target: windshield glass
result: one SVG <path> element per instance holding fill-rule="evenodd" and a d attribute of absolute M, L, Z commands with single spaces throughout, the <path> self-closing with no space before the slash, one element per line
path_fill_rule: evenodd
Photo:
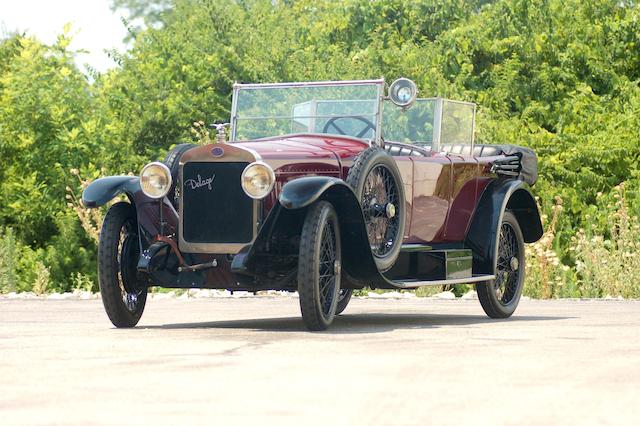
<path fill-rule="evenodd" d="M 439 137 L 439 144 L 473 144 L 475 107 L 473 103 L 436 98 L 429 99 L 417 99 L 410 109 L 404 110 L 396 107 L 388 101 L 384 103 L 382 133 L 382 137 L 387 141 L 415 144 L 431 148 L 434 144 L 434 140 Z"/>
<path fill-rule="evenodd" d="M 233 140 L 248 140 L 294 133 L 318 133 L 344 135 L 365 139 L 376 139 L 379 119 L 380 98 L 383 92 L 383 81 L 373 82 L 317 83 L 282 85 L 237 85 L 235 95 L 235 113 L 233 119 Z"/>
<path fill-rule="evenodd" d="M 383 111 L 383 126 L 382 137 L 387 141 L 425 145 L 431 146 L 433 142 L 435 119 L 436 99 L 417 99 L 415 103 L 409 109 L 405 110 L 397 107 L 390 101 L 385 101 Z"/>
<path fill-rule="evenodd" d="M 410 108 L 403 109 L 395 105 L 389 100 L 382 101 L 384 94 L 384 80 L 379 80 L 362 81 L 256 84 L 238 84 L 234 86 L 231 141 L 252 140 L 289 134 L 304 133 L 343 135 L 379 142 L 383 139 L 387 141 L 416 144 L 432 149 L 443 144 L 473 144 L 475 109 L 474 103 L 455 101 L 439 98 L 417 99 Z"/>

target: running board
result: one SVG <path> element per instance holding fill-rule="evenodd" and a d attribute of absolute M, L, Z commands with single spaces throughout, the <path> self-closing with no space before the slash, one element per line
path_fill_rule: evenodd
<path fill-rule="evenodd" d="M 391 281 L 392 285 L 398 288 L 405 289 L 416 288 L 424 286 L 435 286 L 444 285 L 463 284 L 487 281 L 495 279 L 495 275 L 473 275 L 472 277 L 462 278 L 449 279 L 433 280 L 428 280 L 422 281 L 416 280 L 414 281 L 410 280 L 402 282 L 400 281 Z"/>

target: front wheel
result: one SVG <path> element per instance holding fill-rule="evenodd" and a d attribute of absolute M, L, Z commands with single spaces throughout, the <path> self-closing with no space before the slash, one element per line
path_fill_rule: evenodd
<path fill-rule="evenodd" d="M 336 315 L 340 315 L 346 308 L 352 296 L 353 290 L 351 289 L 346 289 L 342 288 L 344 289 L 340 289 L 337 305 L 336 311 Z"/>
<path fill-rule="evenodd" d="M 112 206 L 105 216 L 101 232 L 98 253 L 98 273 L 101 296 L 106 313 L 113 324 L 119 328 L 132 327 L 137 324 L 144 310 L 147 296 L 147 287 L 138 281 L 136 268 L 139 255 L 139 244 L 135 208 L 130 204 L 123 201 Z"/>
<path fill-rule="evenodd" d="M 499 232 L 495 273 L 496 278 L 491 281 L 476 285 L 477 294 L 484 311 L 490 318 L 506 318 L 511 316 L 517 307 L 523 290 L 525 275 L 524 240 L 522 233 L 516 218 L 510 211 L 505 211 Z"/>
<path fill-rule="evenodd" d="M 338 219 L 335 210 L 329 202 L 319 201 L 312 205 L 307 212 L 302 231 L 299 252 L 297 280 L 301 313 L 306 326 L 309 330 L 318 331 L 327 329 L 334 319 L 339 298 L 341 275 L 341 244 Z"/>

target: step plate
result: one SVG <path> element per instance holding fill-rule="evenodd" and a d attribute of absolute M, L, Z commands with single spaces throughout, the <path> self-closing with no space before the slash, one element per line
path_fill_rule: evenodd
<path fill-rule="evenodd" d="M 473 275 L 472 277 L 449 279 L 437 280 L 415 281 L 390 281 L 395 287 L 405 289 L 412 288 L 416 288 L 424 286 L 432 286 L 445 285 L 462 284 L 473 283 L 492 280 L 495 279 L 495 275 Z"/>

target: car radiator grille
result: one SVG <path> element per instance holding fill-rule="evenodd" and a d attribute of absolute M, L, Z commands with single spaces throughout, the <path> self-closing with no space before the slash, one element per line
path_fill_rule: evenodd
<path fill-rule="evenodd" d="M 254 201 L 246 195 L 241 186 L 241 174 L 248 163 L 189 162 L 183 165 L 182 202 L 183 239 L 190 243 L 250 243 L 253 237 Z"/>

